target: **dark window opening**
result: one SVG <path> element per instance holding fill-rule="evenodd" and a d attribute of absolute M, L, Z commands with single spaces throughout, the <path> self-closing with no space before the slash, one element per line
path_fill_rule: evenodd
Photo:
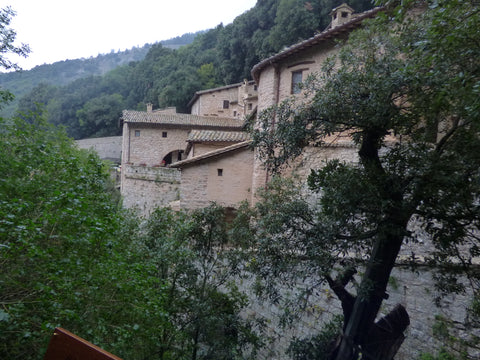
<path fill-rule="evenodd" d="M 162 132 L 162 136 L 163 138 L 167 138 L 167 132 Z"/>
<path fill-rule="evenodd" d="M 248 103 L 248 110 L 252 110 L 253 106 L 253 104 L 252 103 Z"/>
<path fill-rule="evenodd" d="M 348 12 L 342 12 L 341 14 L 342 18 L 347 18 L 348 16 Z"/>
<path fill-rule="evenodd" d="M 229 102 L 228 100 L 224 100 L 223 103 L 223 109 L 228 109 L 229 107 Z"/>
<path fill-rule="evenodd" d="M 297 94 L 301 92 L 301 85 L 303 78 L 303 70 L 299 70 L 301 71 L 296 71 L 292 72 L 292 76 L 291 93 L 293 94 Z"/>
<path fill-rule="evenodd" d="M 219 176 L 223 176 L 223 169 L 217 169 L 217 175 Z"/>
<path fill-rule="evenodd" d="M 166 166 L 171 164 L 172 162 L 172 154 L 171 152 L 167 154 L 163 159 L 161 164 L 163 165 L 161 166 Z"/>
<path fill-rule="evenodd" d="M 164 156 L 161 162 L 160 166 L 167 166 L 175 162 L 179 161 L 184 160 L 184 150 L 175 150 L 168 153 L 168 154 Z"/>
<path fill-rule="evenodd" d="M 140 137 L 140 130 L 135 130 L 135 137 Z"/>

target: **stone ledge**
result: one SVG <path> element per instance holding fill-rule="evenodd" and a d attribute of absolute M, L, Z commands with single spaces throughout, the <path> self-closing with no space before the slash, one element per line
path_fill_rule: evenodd
<path fill-rule="evenodd" d="M 166 182 L 174 184 L 180 184 L 181 175 L 180 171 L 174 169 L 162 167 L 154 167 L 131 165 L 124 165 L 123 171 L 126 179 L 132 179 L 157 182 Z"/>

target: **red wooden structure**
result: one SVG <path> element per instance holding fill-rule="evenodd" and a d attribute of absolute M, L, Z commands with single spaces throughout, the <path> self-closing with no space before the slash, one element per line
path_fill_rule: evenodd
<path fill-rule="evenodd" d="M 62 328 L 56 328 L 52 337 L 51 338 L 44 360 L 122 360 L 122 359 L 100 348 L 85 340 Z"/>

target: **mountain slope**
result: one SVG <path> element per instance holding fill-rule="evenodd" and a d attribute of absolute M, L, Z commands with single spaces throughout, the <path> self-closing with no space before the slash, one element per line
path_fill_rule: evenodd
<path fill-rule="evenodd" d="M 92 74 L 88 77 L 79 78 L 65 85 L 48 86 L 40 84 L 22 97 L 18 104 L 21 111 L 35 110 L 35 103 L 44 103 L 51 123 L 66 126 L 69 134 L 76 139 L 119 134 L 118 121 L 123 109 L 145 110 L 145 103 L 152 103 L 155 108 L 175 106 L 179 112 L 189 112 L 187 104 L 195 92 L 203 89 L 235 83 L 250 77 L 250 70 L 257 63 L 285 47 L 312 36 L 318 31 L 324 30 L 329 23 L 331 9 L 341 4 L 344 0 L 258 0 L 255 7 L 238 16 L 232 23 L 225 26 L 221 24 L 215 28 L 198 34 L 191 44 L 176 49 L 168 48 L 173 44 L 156 44 L 151 46 L 143 60 L 122 65 L 102 75 Z M 357 12 L 372 8 L 371 0 L 350 0 L 349 3 Z"/>

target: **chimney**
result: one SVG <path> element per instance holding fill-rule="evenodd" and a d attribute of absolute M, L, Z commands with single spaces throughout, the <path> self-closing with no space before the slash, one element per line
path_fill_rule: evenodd
<path fill-rule="evenodd" d="M 153 109 L 153 104 L 151 103 L 147 103 L 146 105 L 147 109 L 147 113 L 152 113 Z"/>
<path fill-rule="evenodd" d="M 352 14 L 354 13 L 354 9 L 353 9 L 345 3 L 343 3 L 337 7 L 332 10 L 330 14 L 331 14 L 332 19 L 331 24 L 331 28 L 334 28 L 340 26 L 349 21 L 352 19 Z"/>

